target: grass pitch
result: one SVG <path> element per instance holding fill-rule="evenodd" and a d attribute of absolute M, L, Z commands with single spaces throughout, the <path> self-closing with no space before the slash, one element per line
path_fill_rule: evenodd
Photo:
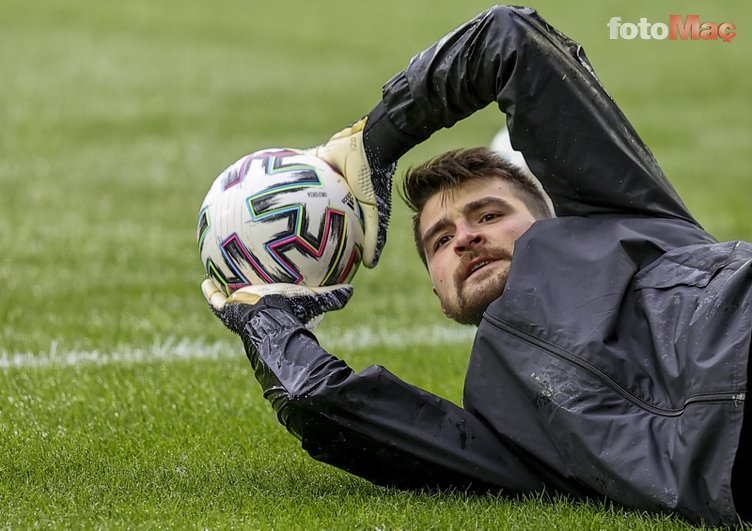
<path fill-rule="evenodd" d="M 382 489 L 310 459 L 278 424 L 259 391 L 238 342 L 214 320 L 198 291 L 201 273 L 194 240 L 197 209 L 215 174 L 245 153 L 267 146 L 311 146 L 368 111 L 378 101 L 381 85 L 414 54 L 488 5 L 480 2 L 383 1 L 369 4 L 340 1 L 251 3 L 229 0 L 188 4 L 176 1 L 109 3 L 4 0 L 0 13 L 0 322 L 0 522 L 3 527 L 209 528 L 578 528 L 683 528 L 680 520 L 644 515 L 601 504 L 445 493 L 431 495 Z M 601 80 L 655 154 L 697 219 L 720 239 L 752 239 L 750 162 L 752 153 L 749 56 L 752 9 L 743 3 L 605 1 L 585 7 L 555 0 L 534 4 L 545 18 L 584 45 Z M 345 311 L 327 316 L 319 336 L 323 345 L 358 369 L 378 362 L 406 380 L 458 403 L 472 331 L 447 325 L 433 299 L 425 272 L 413 252 L 407 211 L 398 204 L 389 241 L 379 268 L 356 275 L 356 296 Z M 613 15 L 628 21 L 666 22 L 670 14 L 694 14 L 713 22 L 734 21 L 738 34 L 731 43 L 609 40 L 606 24 Z M 401 163 L 401 170 L 446 148 L 488 143 L 502 121 L 498 111 L 489 108 L 413 150 Z"/>

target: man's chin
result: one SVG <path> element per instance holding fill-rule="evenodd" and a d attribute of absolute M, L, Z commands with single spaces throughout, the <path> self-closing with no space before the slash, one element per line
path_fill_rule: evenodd
<path fill-rule="evenodd" d="M 482 319 L 484 313 L 490 304 L 500 297 L 506 284 L 506 274 L 493 279 L 493 282 L 488 282 L 481 285 L 475 286 L 470 290 L 463 290 L 460 294 L 458 302 L 455 308 L 447 309 L 446 313 L 448 317 L 461 324 L 470 325 L 479 325 Z"/>
<path fill-rule="evenodd" d="M 472 308 L 464 308 L 453 311 L 446 312 L 446 314 L 449 318 L 462 325 L 472 325 L 477 326 L 480 324 L 485 308 L 482 309 L 474 307 Z"/>

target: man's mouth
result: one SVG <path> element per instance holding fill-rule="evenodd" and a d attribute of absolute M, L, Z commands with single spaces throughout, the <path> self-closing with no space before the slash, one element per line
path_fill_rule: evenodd
<path fill-rule="evenodd" d="M 466 269 L 466 273 L 465 278 L 468 278 L 478 271 L 482 269 L 490 264 L 494 263 L 498 260 L 489 258 L 480 258 L 472 261 Z"/>

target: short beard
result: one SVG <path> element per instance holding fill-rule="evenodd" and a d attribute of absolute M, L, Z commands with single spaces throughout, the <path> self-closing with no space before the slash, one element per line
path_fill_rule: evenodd
<path fill-rule="evenodd" d="M 478 293 L 465 293 L 460 289 L 463 280 L 460 276 L 455 277 L 455 284 L 458 297 L 451 307 L 444 305 L 444 313 L 451 319 L 460 324 L 467 325 L 479 325 L 486 310 L 491 303 L 500 297 L 506 285 L 508 274 L 508 269 L 506 269 L 484 286 L 482 291 Z M 511 260 L 511 254 L 503 252 L 497 258 Z"/>

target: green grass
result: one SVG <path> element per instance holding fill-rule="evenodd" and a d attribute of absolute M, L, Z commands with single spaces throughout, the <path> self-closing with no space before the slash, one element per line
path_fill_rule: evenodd
<path fill-rule="evenodd" d="M 0 500 L 5 521 L 13 527 L 146 527 L 197 528 L 201 527 L 306 528 L 487 528 L 546 529 L 576 523 L 578 528 L 644 527 L 679 527 L 673 520 L 628 513 L 596 503 L 574 506 L 563 500 L 553 502 L 536 497 L 513 503 L 499 496 L 475 496 L 463 493 L 426 494 L 401 492 L 377 487 L 309 459 L 276 422 L 270 408 L 250 384 L 246 365 L 240 360 L 221 363 L 198 361 L 80 368 L 64 371 L 9 371 L 2 375 L 3 388 L 12 390 L 4 397 L 2 433 L 6 458 L 1 466 Z"/>
<path fill-rule="evenodd" d="M 640 514 L 600 504 L 533 499 L 518 501 L 453 493 L 426 495 L 381 489 L 310 459 L 281 427 L 259 392 L 238 342 L 213 319 L 197 289 L 202 273 L 194 242 L 197 209 L 214 175 L 243 154 L 265 146 L 312 146 L 369 110 L 379 97 L 381 85 L 417 52 L 488 5 L 478 1 L 284 2 L 112 2 L 4 0 L 0 13 L 0 249 L 0 359 L 26 359 L 0 371 L 0 526 L 15 528 L 41 527 L 460 528 L 682 528 L 682 521 Z M 701 223 L 720 239 L 752 239 L 750 160 L 752 156 L 752 75 L 749 71 L 752 9 L 742 2 L 602 2 L 584 7 L 557 0 L 535 4 L 547 19 L 584 45 L 602 81 L 636 127 Z M 328 316 L 321 330 L 322 343 L 358 369 L 378 362 L 411 382 L 459 403 L 469 341 L 462 334 L 443 345 L 349 344 L 340 338 L 346 330 L 407 331 L 445 325 L 424 271 L 412 248 L 408 213 L 397 204 L 390 240 L 379 267 L 355 277 L 356 295 L 346 311 Z M 732 43 L 609 41 L 605 23 L 610 19 L 665 21 L 669 14 L 693 12 L 708 20 L 736 22 L 739 36 Z M 487 143 L 501 124 L 498 112 L 489 108 L 413 150 L 401 164 L 402 169 L 446 148 Z M 188 359 L 152 354 L 186 340 Z M 86 352 L 101 362 L 66 364 L 65 355 Z M 202 356 L 204 348 L 223 352 L 216 359 Z M 59 360 L 33 366 L 30 360 Z"/>

